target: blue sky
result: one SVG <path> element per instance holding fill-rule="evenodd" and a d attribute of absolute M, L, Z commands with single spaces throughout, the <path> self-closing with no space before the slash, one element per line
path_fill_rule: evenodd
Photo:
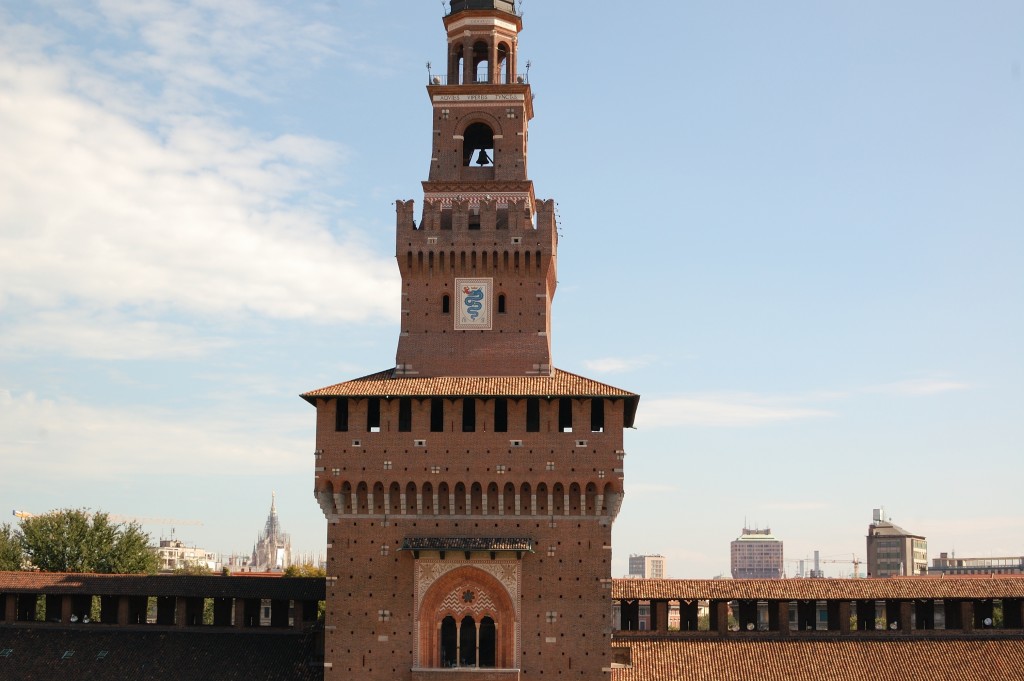
<path fill-rule="evenodd" d="M 539 196 L 557 199 L 561 233 L 553 339 L 556 365 L 642 394 L 636 430 L 627 432 L 626 498 L 614 531 L 614 575 L 624 574 L 629 553 L 663 553 L 672 577 L 705 577 L 728 572 L 728 544 L 746 524 L 768 526 L 785 541 L 787 558 L 861 556 L 872 507 L 885 505 L 896 523 L 928 537 L 930 554 L 1024 555 L 1024 418 L 1024 189 L 1024 5 L 1018 2 L 652 2 L 618 8 L 527 0 L 519 63 L 530 60 L 537 115 L 531 126 L 530 171 Z M 297 394 L 394 365 L 399 307 L 393 200 L 421 199 L 431 151 L 426 62 L 444 63 L 445 43 L 440 2 L 209 0 L 16 0 L 0 8 L 0 506 L 38 512 L 70 505 L 141 517 L 202 520 L 203 526 L 179 526 L 177 537 L 219 552 L 250 551 L 275 490 L 281 519 L 300 551 L 322 552 L 326 525 L 312 496 L 314 412 Z M 848 574 L 851 566 L 830 562 L 827 575 Z"/>

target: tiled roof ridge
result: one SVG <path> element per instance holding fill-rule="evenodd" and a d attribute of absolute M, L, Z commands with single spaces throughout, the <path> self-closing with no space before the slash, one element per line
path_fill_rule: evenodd
<path fill-rule="evenodd" d="M 639 397 L 634 393 L 616 387 L 604 382 L 554 367 L 552 375 L 488 376 L 396 376 L 394 367 L 346 381 L 306 392 L 301 395 L 304 399 L 332 396 L 340 394 L 355 395 L 352 391 L 342 391 L 342 386 L 355 386 L 361 384 L 384 383 L 394 382 L 396 388 L 404 385 L 429 384 L 456 384 L 464 382 L 471 384 L 476 383 L 495 388 L 493 392 L 497 395 L 516 394 L 516 390 L 500 390 L 496 387 L 504 383 L 514 385 L 521 382 L 539 383 L 544 382 L 552 383 L 563 382 L 569 384 L 566 388 L 571 388 L 574 383 L 582 382 L 591 387 L 600 387 L 600 391 L 575 391 L 582 396 L 590 394 L 628 398 Z M 488 394 L 487 390 L 464 390 L 451 392 L 454 394 Z M 401 389 L 396 389 L 392 393 L 397 396 L 401 394 Z M 545 386 L 561 390 L 559 385 Z M 561 392 L 568 394 L 574 392 L 568 389 Z M 379 391 L 367 391 L 367 394 L 375 394 Z M 412 395 L 419 395 L 421 391 L 414 391 Z M 525 391 L 521 394 L 531 394 Z"/>
<path fill-rule="evenodd" d="M 613 598 L 634 599 L 738 600 L 759 598 L 767 600 L 813 598 L 825 600 L 866 599 L 953 598 L 1024 598 L 1024 575 L 974 575 L 970 576 L 936 576 L 865 578 L 779 579 L 735 579 L 721 580 L 697 579 L 613 579 Z"/>

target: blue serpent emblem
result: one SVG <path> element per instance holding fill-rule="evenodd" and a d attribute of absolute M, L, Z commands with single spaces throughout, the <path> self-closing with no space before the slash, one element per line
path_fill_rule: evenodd
<path fill-rule="evenodd" d="M 480 288 L 471 289 L 467 287 L 463 289 L 465 294 L 464 301 L 464 306 L 469 316 L 475 321 L 477 320 L 483 307 L 482 301 L 484 297 L 484 291 Z"/>

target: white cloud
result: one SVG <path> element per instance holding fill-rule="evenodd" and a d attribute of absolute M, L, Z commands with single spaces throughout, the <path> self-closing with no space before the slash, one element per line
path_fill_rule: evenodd
<path fill-rule="evenodd" d="M 394 318 L 398 310 L 399 281 L 391 257 L 375 253 L 355 234 L 339 240 L 334 217 L 342 209 L 324 190 L 344 157 L 344 149 L 323 140 L 290 135 L 266 136 L 225 124 L 214 109 L 185 110 L 148 98 L 141 83 L 120 81 L 78 57 L 49 56 L 46 33 L 15 26 L 0 29 L 0 146 L 11 161 L 0 164 L 0 305 L 18 302 L 46 313 L 77 308 L 79 317 L 126 308 L 209 317 L 248 313 L 274 318 L 339 322 Z M 227 76 L 302 36 L 283 37 L 289 24 L 271 30 L 276 14 L 262 14 L 259 2 L 236 2 L 215 11 L 210 3 L 188 5 L 194 16 L 177 16 L 184 3 L 154 1 L 146 3 L 101 3 L 102 15 L 87 15 L 98 22 L 110 18 L 139 22 L 153 50 L 171 62 L 180 57 L 168 42 L 200 43 L 192 55 L 198 63 L 211 58 L 210 49 L 227 51 L 216 32 L 245 43 L 239 63 L 215 64 Z M 158 321 L 136 323 L 132 333 L 165 337 L 170 343 L 187 337 L 178 326 Z M 15 338 L 39 337 L 40 329 L 57 318 L 57 313 L 15 323 L 9 331 Z M 242 37 L 251 26 L 230 23 L 231 8 L 265 31 Z M 174 29 L 174 22 L 187 22 L 187 28 Z"/>
<path fill-rule="evenodd" d="M 176 359 L 200 357 L 212 351 L 230 346 L 232 342 L 224 338 L 202 336 L 184 325 L 160 321 L 134 318 L 110 311 L 89 313 L 77 309 L 40 312 L 26 315 L 8 328 L 0 324 L 0 355 L 15 356 L 37 355 L 48 353 L 105 360 Z"/>
<path fill-rule="evenodd" d="M 599 373 L 615 373 L 627 371 L 644 367 L 651 363 L 651 359 L 647 357 L 625 358 L 608 357 L 590 360 L 584 360 L 583 363 L 587 370 Z"/>
<path fill-rule="evenodd" d="M 150 476 L 172 471 L 176 474 L 209 476 L 235 474 L 242 469 L 251 474 L 289 474 L 308 465 L 309 460 L 303 438 L 292 440 L 279 434 L 293 431 L 295 424 L 263 419 L 218 417 L 207 414 L 189 417 L 178 412 L 168 415 L 154 409 L 93 407 L 68 399 L 41 399 L 32 394 L 15 395 L 0 389 L 0 447 L 4 452 L 4 475 L 16 479 L 44 480 L 51 476 L 89 481 L 111 481 L 138 474 Z"/>
<path fill-rule="evenodd" d="M 779 400 L 744 394 L 734 395 L 698 395 L 646 400 L 637 416 L 637 426 L 641 428 L 696 426 L 719 427 L 750 427 L 774 423 L 830 416 L 830 412 L 819 409 L 784 404 Z"/>

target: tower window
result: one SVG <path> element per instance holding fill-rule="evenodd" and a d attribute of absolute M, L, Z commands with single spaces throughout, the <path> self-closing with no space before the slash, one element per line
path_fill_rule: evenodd
<path fill-rule="evenodd" d="M 604 428 L 605 415 L 604 412 L 604 398 L 593 398 L 591 401 L 591 432 L 603 432 Z"/>
<path fill-rule="evenodd" d="M 369 398 L 367 405 L 367 432 L 380 432 L 381 421 L 380 414 L 380 398 Z"/>
<path fill-rule="evenodd" d="M 508 402 L 506 398 L 496 398 L 494 402 L 494 432 L 507 432 L 508 428 Z"/>
<path fill-rule="evenodd" d="M 573 418 L 572 398 L 561 398 L 559 401 L 559 432 L 572 432 Z"/>
<path fill-rule="evenodd" d="M 431 432 L 444 432 L 444 398 L 433 398 L 431 401 L 431 407 L 430 424 Z"/>
<path fill-rule="evenodd" d="M 442 298 L 442 314 L 450 314 L 451 300 L 449 295 L 445 294 Z"/>
<path fill-rule="evenodd" d="M 526 428 L 527 432 L 540 432 L 540 402 L 539 398 L 532 398 L 527 398 L 526 421 Z"/>
<path fill-rule="evenodd" d="M 476 432 L 476 402 L 475 398 L 463 398 L 462 425 L 462 432 Z"/>
<path fill-rule="evenodd" d="M 340 398 L 336 400 L 336 417 L 335 430 L 338 432 L 347 432 L 349 428 L 349 401 L 345 398 Z"/>
<path fill-rule="evenodd" d="M 502 314 L 506 314 L 506 297 L 504 294 L 500 294 L 498 297 L 497 313 Z"/>
<path fill-rule="evenodd" d="M 398 430 L 401 432 L 411 432 L 412 428 L 412 398 L 400 398 L 399 405 Z"/>

